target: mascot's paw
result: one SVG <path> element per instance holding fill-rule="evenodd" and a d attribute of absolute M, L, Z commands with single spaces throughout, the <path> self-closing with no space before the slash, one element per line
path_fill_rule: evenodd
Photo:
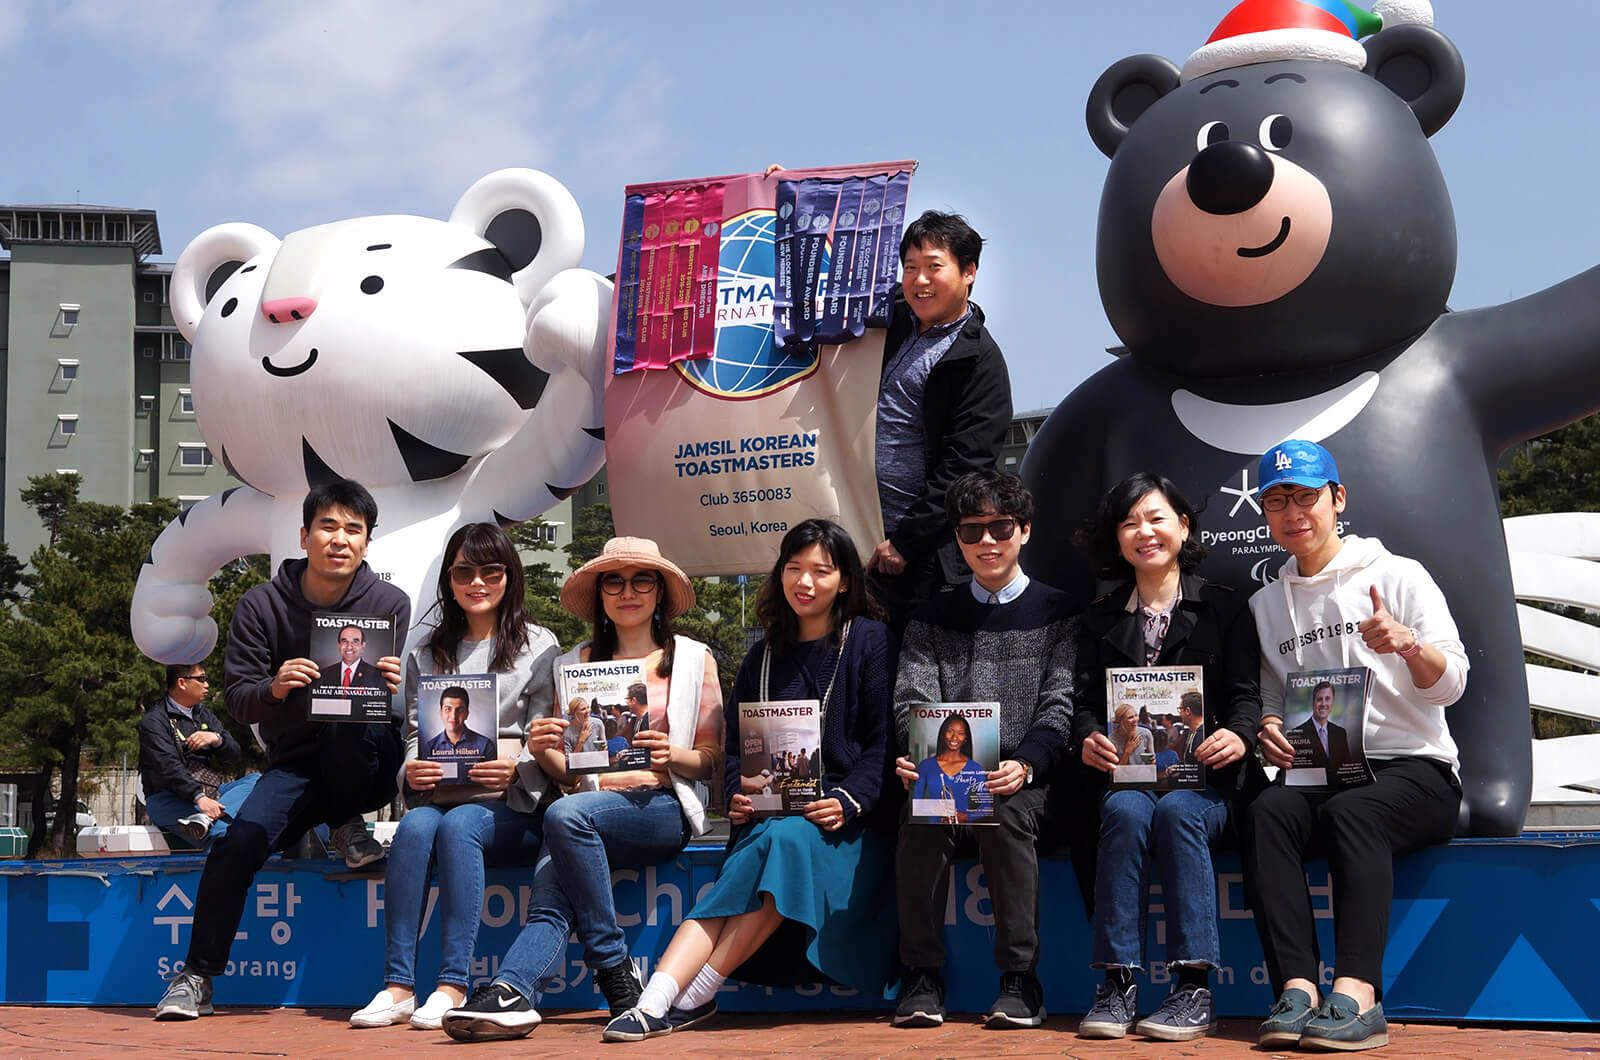
<path fill-rule="evenodd" d="M 204 584 L 160 584 L 145 569 L 135 587 L 130 616 L 131 629 L 136 645 L 143 654 L 159 662 L 181 664 L 199 662 L 209 655 L 217 641 L 217 625 L 210 615 L 212 596 Z"/>
<path fill-rule="evenodd" d="M 596 274 L 583 269 L 571 269 L 554 276 L 529 306 L 524 348 L 531 362 L 546 372 L 572 371 L 599 384 L 603 384 L 612 284 Z"/>

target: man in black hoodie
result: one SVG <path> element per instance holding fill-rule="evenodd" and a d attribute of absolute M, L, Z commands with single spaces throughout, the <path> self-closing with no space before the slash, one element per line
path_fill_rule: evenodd
<path fill-rule="evenodd" d="M 394 614 L 398 632 L 409 629 L 410 603 L 404 592 L 377 577 L 364 559 L 377 516 L 375 500 L 359 483 L 341 480 L 311 489 L 304 502 L 301 541 L 307 558 L 284 561 L 271 582 L 250 589 L 235 607 L 225 659 L 225 706 L 238 721 L 257 725 L 270 762 L 229 829 L 212 847 L 199 885 L 187 959 L 155 1010 L 158 1020 L 192 1019 L 211 1012 L 211 978 L 224 972 L 252 880 L 273 850 L 282 850 L 318 824 L 327 822 L 348 866 L 355 869 L 382 858 L 382 848 L 367 835 L 361 814 L 385 805 L 394 797 L 405 746 L 398 717 L 387 724 L 327 723 L 309 720 L 308 688 L 321 674 L 308 655 L 313 611 Z M 389 655 L 376 663 L 392 694 L 400 689 L 401 661 Z"/>

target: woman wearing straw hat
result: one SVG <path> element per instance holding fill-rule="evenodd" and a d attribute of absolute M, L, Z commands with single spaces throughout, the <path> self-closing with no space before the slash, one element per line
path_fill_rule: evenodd
<path fill-rule="evenodd" d="M 724 748 L 722 700 L 715 662 L 703 643 L 672 633 L 671 621 L 692 607 L 696 596 L 687 576 L 648 539 L 623 537 L 608 540 L 601 554 L 574 573 L 560 592 L 562 607 L 592 624 L 592 638 L 558 659 L 556 664 L 634 659 L 645 661 L 648 701 L 632 745 L 651 753 L 651 769 L 592 774 L 577 779 L 588 788 L 554 802 L 545 815 L 544 847 L 535 872 L 527 922 L 501 963 L 497 977 L 444 1017 L 444 1030 L 456 1040 L 477 1041 L 523 1037 L 539 1022 L 537 983 L 559 967 L 570 934 L 577 933 L 596 982 L 615 1016 L 635 1005 L 642 988 L 631 963 L 613 902 L 610 874 L 614 868 L 642 868 L 677 857 L 690 839 L 706 832 L 706 785 Z M 553 749 L 539 753 L 539 764 L 553 779 L 566 780 L 564 755 Z"/>

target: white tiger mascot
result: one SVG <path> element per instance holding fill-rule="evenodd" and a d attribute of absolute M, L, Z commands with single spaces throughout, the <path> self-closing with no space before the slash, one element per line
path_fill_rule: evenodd
<path fill-rule="evenodd" d="M 210 449 L 243 484 L 199 502 L 160 533 L 140 573 L 131 609 L 131 629 L 140 651 L 160 662 L 189 663 L 207 656 L 217 641 L 207 582 L 225 563 L 251 553 L 271 553 L 273 568 L 298 554 L 302 499 L 310 485 L 342 476 L 362 483 L 378 502 L 379 520 L 367 559 L 376 572 L 408 593 L 419 616 L 430 607 L 443 544 L 454 528 L 471 521 L 517 522 L 535 517 L 591 478 L 603 461 L 603 377 L 611 283 L 579 267 L 585 237 L 578 204 L 557 180 L 530 169 L 508 169 L 489 174 L 465 191 L 447 221 L 402 215 L 355 218 L 293 232 L 281 240 L 254 224 L 232 223 L 209 228 L 185 248 L 174 269 L 170 300 L 178 329 L 193 346 L 191 381 L 198 424 Z"/>

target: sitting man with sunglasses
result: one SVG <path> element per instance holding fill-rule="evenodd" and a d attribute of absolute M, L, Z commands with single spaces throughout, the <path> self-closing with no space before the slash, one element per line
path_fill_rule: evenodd
<path fill-rule="evenodd" d="M 1020 550 L 1028 539 L 1034 500 L 1016 475 L 989 470 L 962 475 L 947 490 L 946 509 L 962 553 L 975 575 L 969 588 L 938 595 L 910 620 L 904 635 L 894 695 L 898 747 L 897 773 L 908 789 L 917 779 L 916 764 L 906 756 L 911 704 L 999 702 L 999 761 L 985 778 L 995 806 L 995 825 L 904 824 L 899 835 L 896 866 L 901 960 L 908 970 L 894 1026 L 931 1028 L 944 1022 L 943 937 L 950 862 L 963 835 L 975 839 L 994 909 L 995 958 L 1001 972 L 1000 991 L 985 1020 L 991 1028 L 1038 1027 L 1045 1017 L 1042 990 L 1035 971 L 1038 961 L 1038 869 L 1035 842 L 1047 813 L 1046 779 L 1065 752 L 1072 712 L 1075 636 L 1066 595 L 1027 576 L 1020 567 Z"/>
<path fill-rule="evenodd" d="M 147 708 L 139 723 L 139 769 L 147 815 L 152 824 L 205 848 L 225 833 L 232 816 L 253 788 L 258 775 L 253 773 L 232 782 L 225 781 L 223 771 L 239 763 L 242 747 L 203 702 L 210 690 L 209 677 L 202 664 L 177 664 L 166 667 L 167 690 L 162 703 Z"/>

